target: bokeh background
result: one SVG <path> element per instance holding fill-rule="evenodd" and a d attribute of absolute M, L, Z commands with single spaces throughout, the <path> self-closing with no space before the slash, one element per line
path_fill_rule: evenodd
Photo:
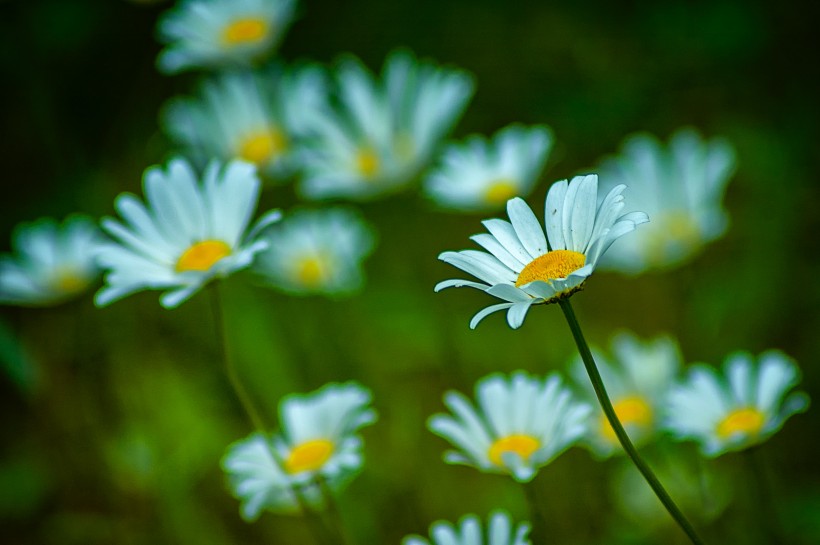
<path fill-rule="evenodd" d="M 801 6 L 742 0 L 648 2 L 348 1 L 305 1 L 281 48 L 281 57 L 329 62 L 350 51 L 376 70 L 395 46 L 471 71 L 477 78 L 477 93 L 453 136 L 492 132 L 512 121 L 550 124 L 558 142 L 530 203 L 540 203 L 550 182 L 590 169 L 602 155 L 615 152 L 626 134 L 645 129 L 664 139 L 679 126 L 693 125 L 707 136 L 724 135 L 736 146 L 739 167 L 726 193 L 731 225 L 728 234 L 680 270 L 632 277 L 599 273 L 573 301 L 590 341 L 603 346 L 615 330 L 627 328 L 647 337 L 666 331 L 679 339 L 685 360 L 719 364 L 730 351 L 780 348 L 800 362 L 804 390 L 820 401 L 820 290 L 817 234 L 820 230 L 817 129 L 820 125 L 816 22 Z M 300 518 L 266 515 L 252 525 L 241 521 L 218 464 L 226 446 L 251 431 L 224 377 L 207 298 L 203 293 L 173 312 L 162 309 L 150 291 L 98 311 L 89 296 L 54 309 L 3 308 L 0 318 L 0 401 L 4 423 L 0 429 L 0 514 L 4 544 L 303 543 L 310 539 Z M 426 417 L 443 409 L 441 394 L 452 387 L 469 393 L 477 379 L 492 371 L 564 369 L 575 348 L 557 307 L 535 307 L 521 330 L 512 332 L 497 315 L 470 332 L 467 321 L 489 299 L 469 290 L 433 294 L 431 286 L 455 272 L 435 259 L 441 250 L 466 248 L 482 217 L 440 212 L 413 189 L 360 206 L 380 236 L 377 250 L 367 263 L 367 286 L 359 296 L 338 301 L 280 295 L 235 276 L 225 284 L 231 348 L 254 397 L 271 421 L 283 394 L 311 391 L 327 382 L 355 379 L 372 389 L 380 421 L 364 432 L 367 465 L 341 498 L 341 510 L 357 543 L 397 543 L 407 533 L 424 532 L 432 521 L 505 507 L 519 520 L 528 517 L 523 495 L 511 480 L 444 464 L 440 457 L 447 444 L 424 429 Z M 160 76 L 154 64 L 159 47 L 153 35 L 157 17 L 170 3 L 90 0 L 21 0 L 0 2 L 3 198 L 0 202 L 0 245 L 8 251 L 12 227 L 22 221 L 80 211 L 97 217 L 113 213 L 113 198 L 123 190 L 139 193 L 143 168 L 167 160 L 172 147 L 159 128 L 158 111 L 170 96 L 190 93 L 197 75 Z M 538 480 L 555 544 L 682 543 L 681 533 L 662 517 L 626 513 L 617 491 L 622 460 L 596 461 L 583 449 L 573 448 L 539 473 Z M 796 417 L 760 449 L 785 541 L 795 544 L 820 543 L 820 474 L 817 409 Z M 729 496 L 726 509 L 713 520 L 695 519 L 712 542 L 751 543 L 752 509 L 742 457 L 730 454 L 705 464 L 722 477 L 717 496 Z M 290 186 L 267 189 L 260 209 L 292 206 L 297 200 Z M 684 446 L 668 455 L 692 461 L 693 449 Z M 694 498 L 690 511 L 707 500 Z"/>

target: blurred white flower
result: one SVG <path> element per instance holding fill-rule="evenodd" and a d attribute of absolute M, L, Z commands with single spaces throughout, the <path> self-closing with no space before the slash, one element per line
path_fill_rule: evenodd
<path fill-rule="evenodd" d="M 444 151 L 438 167 L 426 177 L 424 184 L 425 193 L 440 206 L 451 209 L 468 211 L 500 208 L 509 199 L 516 196 L 526 196 L 531 192 L 546 161 L 552 146 L 553 139 L 551 130 L 544 126 L 526 127 L 516 124 L 498 131 L 490 140 L 474 135 L 462 143 L 448 146 Z"/>
<path fill-rule="evenodd" d="M 440 259 L 478 278 L 482 282 L 454 279 L 441 282 L 435 287 L 436 291 L 450 287 L 473 287 L 506 301 L 483 309 L 475 315 L 470 324 L 472 329 L 486 316 L 496 311 L 507 310 L 507 321 L 511 328 L 519 328 L 532 304 L 555 302 L 576 292 L 593 272 L 599 259 L 614 241 L 649 219 L 644 212 L 635 212 L 619 215 L 624 206 L 623 184 L 613 188 L 599 205 L 597 175 L 574 177 L 570 183 L 565 180 L 553 184 L 547 195 L 545 208 L 546 234 L 529 206 L 520 197 L 509 200 L 506 207 L 511 222 L 492 218 L 483 222 L 489 233 L 470 237 L 487 251 L 468 250 L 442 252 Z"/>
<path fill-rule="evenodd" d="M 508 377 L 498 374 L 489 375 L 476 383 L 476 397 L 479 409 L 475 409 L 468 399 L 458 392 L 450 391 L 444 397 L 445 403 L 456 416 L 437 414 L 430 418 L 428 425 L 431 431 L 451 442 L 459 450 L 446 452 L 444 458 L 447 463 L 470 465 L 484 472 L 508 474 L 518 481 L 525 482 L 532 479 L 540 467 L 544 466 L 585 434 L 587 418 L 592 409 L 589 405 L 575 401 L 569 389 L 563 385 L 560 377 L 554 373 L 543 379 L 532 377 L 524 372 L 517 372 Z"/>
<path fill-rule="evenodd" d="M 0 255 L 0 304 L 31 306 L 54 305 L 76 296 L 86 290 L 99 277 L 100 271 L 94 260 L 95 251 L 104 240 L 92 219 L 80 216 L 68 217 L 60 226 L 54 219 L 42 218 L 34 222 L 21 224 L 15 230 L 12 237 L 13 255 Z"/>
<path fill-rule="evenodd" d="M 339 94 L 335 109 L 314 122 L 309 139 L 303 153 L 305 176 L 300 189 L 305 196 L 312 198 L 344 197 L 358 199 L 374 197 L 397 189 L 410 181 L 429 161 L 440 141 L 456 122 L 474 91 L 472 78 L 464 71 L 440 68 L 431 63 L 418 61 L 409 52 L 393 52 L 387 59 L 379 81 L 358 60 L 350 58 L 339 64 L 337 72 Z"/>
<path fill-rule="evenodd" d="M 324 108 L 327 82 L 318 67 L 307 66 L 257 75 L 247 72 L 226 73 L 205 82 L 197 98 L 179 98 L 172 100 L 164 111 L 163 119 L 166 130 L 177 143 L 183 146 L 202 164 L 213 158 L 225 160 L 240 159 L 257 164 L 261 173 L 282 180 L 295 170 L 295 142 L 304 131 L 308 119 Z"/>
<path fill-rule="evenodd" d="M 98 262 L 107 271 L 106 284 L 97 294 L 95 301 L 98 306 L 104 306 L 129 294 L 146 289 L 170 289 L 159 300 L 165 308 L 176 307 L 214 278 L 227 276 L 250 265 L 255 255 L 267 247 L 267 242 L 258 238 L 260 230 L 280 218 L 277 211 L 267 212 L 249 232 L 248 225 L 257 205 L 261 185 L 253 164 L 234 160 L 226 165 L 213 161 L 207 167 L 200 183 L 190 165 L 183 159 L 170 160 L 166 169 L 156 166 L 145 170 L 143 183 L 147 207 L 136 196 L 126 193 L 117 197 L 114 205 L 126 223 L 110 218 L 103 219 L 103 227 L 116 241 L 102 245 L 98 253 Z"/>
<path fill-rule="evenodd" d="M 804 392 L 786 393 L 799 383 L 800 373 L 795 363 L 780 351 L 769 351 L 760 355 L 758 364 L 750 353 L 736 353 L 728 357 L 720 374 L 710 367 L 703 365 L 693 365 L 686 379 L 670 391 L 667 402 L 666 428 L 679 439 L 691 439 L 699 443 L 703 455 L 714 457 L 729 451 L 741 450 L 764 441 L 778 430 L 791 415 L 806 410 L 809 400 Z"/>
<path fill-rule="evenodd" d="M 615 361 L 610 362 L 595 350 L 595 360 L 618 418 L 627 432 L 632 442 L 639 445 L 649 440 L 660 430 L 661 416 L 667 394 L 674 382 L 682 363 L 677 344 L 670 337 L 659 337 L 649 341 L 642 341 L 633 335 L 623 332 L 612 338 L 611 351 Z M 591 449 L 599 456 L 603 457 L 624 452 L 603 411 L 599 409 L 590 415 L 590 421 L 586 438 Z M 597 405 L 595 394 L 581 360 L 577 355 L 571 366 L 573 376 L 591 404 Z"/>
<path fill-rule="evenodd" d="M 277 46 L 291 22 L 296 0 L 185 0 L 163 14 L 158 24 L 158 37 L 167 46 L 159 55 L 157 62 L 159 69 L 166 73 L 174 73 L 193 68 L 220 68 L 248 65 L 264 56 Z"/>
<path fill-rule="evenodd" d="M 626 140 L 619 155 L 605 159 L 600 166 L 601 181 L 608 187 L 623 183 L 631 188 L 630 206 L 626 210 L 643 210 L 652 218 L 652 223 L 609 253 L 600 266 L 629 273 L 640 273 L 648 269 L 674 267 L 689 259 L 705 245 L 723 235 L 727 227 L 728 217 L 721 204 L 726 186 L 735 168 L 735 154 L 730 144 L 720 137 L 704 141 L 694 129 L 681 129 L 671 136 L 667 147 L 651 135 L 641 134 L 633 136 Z"/>
<path fill-rule="evenodd" d="M 360 288 L 363 283 L 362 261 L 372 251 L 375 241 L 374 231 L 353 209 L 335 208 L 324 210 L 302 210 L 289 215 L 281 222 L 267 231 L 265 237 L 269 244 L 268 249 L 259 254 L 253 269 L 273 286 L 293 294 L 321 294 L 330 296 L 348 294 Z"/>
<path fill-rule="evenodd" d="M 530 541 L 527 536 L 530 530 L 530 524 L 526 522 L 520 523 L 514 527 L 510 515 L 506 511 L 498 510 L 491 514 L 487 530 L 483 531 L 481 521 L 477 515 L 464 515 L 456 525 L 443 521 L 438 521 L 430 526 L 430 540 L 417 536 L 408 536 L 403 539 L 402 545 L 530 545 Z"/>

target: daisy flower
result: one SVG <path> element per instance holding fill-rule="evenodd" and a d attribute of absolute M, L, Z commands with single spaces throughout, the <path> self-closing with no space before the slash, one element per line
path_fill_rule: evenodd
<path fill-rule="evenodd" d="M 543 380 L 530 376 L 524 372 L 517 372 L 508 377 L 498 374 L 487 376 L 476 384 L 477 410 L 465 396 L 453 391 L 447 393 L 443 399 L 455 416 L 440 414 L 432 416 L 427 425 L 432 432 L 450 441 L 458 450 L 445 453 L 444 462 L 472 466 L 484 472 L 508 474 L 521 483 L 532 479 L 540 467 L 544 466 L 579 439 L 586 431 L 586 420 L 592 409 L 589 405 L 575 401 L 569 389 L 565 387 L 557 374 L 552 374 Z"/>
<path fill-rule="evenodd" d="M 336 107 L 314 122 L 303 153 L 304 179 L 300 188 L 302 193 L 309 198 L 345 197 L 359 199 L 369 198 L 395 190 L 410 181 L 429 160 L 440 141 L 456 122 L 474 91 L 472 78 L 464 71 L 440 68 L 431 63 L 418 61 L 408 52 L 394 52 L 387 59 L 379 81 L 357 60 L 350 58 L 340 64 L 337 71 L 339 89 Z"/>
<path fill-rule="evenodd" d="M 295 0 L 187 0 L 165 13 L 161 18 L 158 25 L 159 39 L 168 46 L 160 53 L 157 62 L 159 69 L 166 73 L 174 73 L 193 68 L 218 68 L 249 65 L 275 48 L 292 21 Z"/>
<path fill-rule="evenodd" d="M 240 159 L 256 164 L 261 173 L 281 179 L 292 173 L 295 167 L 294 142 L 305 129 L 306 119 L 324 107 L 326 83 L 321 71 L 315 67 L 304 67 L 286 72 L 259 77 L 249 72 L 226 73 L 205 82 L 197 98 L 179 98 L 172 100 L 164 111 L 163 119 L 166 130 L 175 141 L 189 150 L 191 156 L 196 157 L 202 164 L 214 157 L 225 160 Z"/>
<path fill-rule="evenodd" d="M 795 363 L 780 351 L 768 351 L 759 356 L 759 363 L 748 353 L 736 353 L 728 357 L 720 374 L 710 367 L 703 365 L 692 366 L 686 380 L 672 389 L 667 402 L 666 428 L 679 439 L 691 439 L 698 442 L 704 455 L 714 457 L 729 451 L 741 450 L 764 441 L 778 430 L 791 415 L 806 410 L 809 396 L 802 392 L 787 394 L 800 381 L 800 373 Z"/>
<path fill-rule="evenodd" d="M 100 272 L 94 260 L 94 253 L 103 240 L 101 234 L 92 220 L 81 216 L 71 216 L 61 224 L 49 218 L 43 218 L 31 223 L 22 224 L 15 229 L 12 238 L 13 255 L 0 255 L 0 304 L 35 306 L 53 305 L 74 297 L 85 291 L 99 276 Z"/>
<path fill-rule="evenodd" d="M 468 286 L 479 289 L 506 302 L 485 308 L 476 314 L 469 325 L 473 329 L 486 316 L 496 311 L 507 310 L 507 321 L 511 328 L 519 328 L 532 304 L 555 302 L 578 291 L 595 269 L 600 258 L 613 242 L 639 225 L 648 221 L 647 214 L 637 211 L 619 215 L 624 206 L 623 185 L 615 186 L 598 205 L 598 177 L 594 175 L 576 176 L 569 183 L 565 180 L 554 183 L 547 194 L 545 209 L 546 233 L 527 204 L 520 198 L 510 199 L 506 205 L 510 222 L 493 218 L 483 222 L 489 233 L 470 237 L 487 251 L 468 250 L 442 252 L 440 259 L 478 278 L 480 282 L 457 279 L 442 281 L 435 288 L 435 292 L 450 287 Z"/>
<path fill-rule="evenodd" d="M 486 533 L 482 529 L 482 525 L 478 515 L 467 515 L 461 518 L 457 525 L 442 521 L 438 521 L 430 526 L 430 541 L 420 536 L 409 536 L 404 538 L 401 545 L 530 545 L 530 541 L 527 536 L 530 530 L 530 524 L 526 522 L 520 523 L 514 527 L 510 516 L 506 511 L 498 510 L 491 514 Z"/>
<path fill-rule="evenodd" d="M 653 268 L 666 268 L 676 266 L 689 259 L 706 244 L 722 236 L 727 227 L 728 219 L 721 203 L 728 181 L 735 169 L 735 154 L 730 144 L 720 137 L 704 141 L 694 129 L 682 129 L 671 136 L 668 146 L 664 146 L 654 136 L 643 134 L 632 136 L 624 143 L 620 155 L 606 159 L 600 167 L 602 180 L 613 185 L 623 183 L 631 187 L 633 197 L 627 210 L 643 210 L 652 217 L 652 223 L 612 251 L 601 264 L 608 268 L 634 274 Z"/>
<path fill-rule="evenodd" d="M 360 288 L 363 283 L 362 261 L 372 252 L 375 241 L 374 231 L 353 209 L 335 208 L 326 210 L 302 210 L 289 215 L 285 220 L 267 231 L 268 249 L 259 255 L 253 267 L 272 286 L 293 294 L 321 294 L 330 296 L 348 294 Z"/>
<path fill-rule="evenodd" d="M 143 184 L 147 205 L 131 194 L 121 194 L 115 201 L 115 207 L 124 219 L 124 223 L 111 218 L 104 219 L 102 225 L 115 241 L 100 247 L 97 255 L 99 264 L 107 270 L 106 285 L 97 293 L 95 301 L 98 306 L 103 306 L 135 292 L 147 289 L 169 289 L 159 299 L 165 308 L 174 308 L 190 297 L 212 279 L 227 276 L 250 265 L 255 255 L 267 247 L 267 242 L 258 237 L 260 230 L 280 218 L 277 211 L 267 212 L 251 230 L 247 229 L 259 197 L 260 183 L 253 165 L 237 160 L 224 165 L 216 161 L 209 163 L 200 183 L 192 168 L 185 160 L 178 158 L 170 161 L 166 169 L 156 166 L 145 170 Z"/>
<path fill-rule="evenodd" d="M 670 337 L 659 337 L 651 341 L 644 342 L 631 334 L 625 332 L 614 336 L 610 350 L 615 359 L 611 362 L 596 352 L 595 359 L 617 416 L 633 443 L 640 444 L 650 439 L 660 429 L 660 415 L 668 392 L 674 382 L 681 365 L 681 357 L 676 343 Z M 591 449 L 598 455 L 603 457 L 624 452 L 604 413 L 599 410 L 590 416 L 589 431 L 586 438 Z M 574 377 L 589 403 L 595 403 L 595 394 L 579 356 L 571 366 Z"/>
<path fill-rule="evenodd" d="M 448 146 L 444 151 L 439 166 L 424 180 L 425 193 L 440 206 L 456 210 L 472 211 L 499 207 L 512 197 L 526 195 L 532 190 L 549 154 L 553 140 L 551 129 L 544 126 L 526 127 L 515 124 L 502 129 L 489 140 L 479 136 L 472 136 L 463 143 Z"/>

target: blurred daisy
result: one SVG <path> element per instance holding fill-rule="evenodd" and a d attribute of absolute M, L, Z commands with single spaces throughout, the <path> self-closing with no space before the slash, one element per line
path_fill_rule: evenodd
<path fill-rule="evenodd" d="M 387 58 L 380 82 L 357 60 L 351 58 L 341 63 L 337 73 L 339 92 L 337 107 L 314 123 L 303 154 L 305 176 L 301 188 L 302 193 L 309 198 L 345 197 L 358 199 L 377 196 L 396 189 L 410 181 L 428 161 L 442 138 L 453 126 L 465 107 L 474 90 L 471 77 L 463 71 L 440 68 L 430 63 L 418 61 L 407 52 L 394 52 Z"/>
<path fill-rule="evenodd" d="M 266 237 L 269 242 L 269 248 L 260 254 L 253 268 L 272 285 L 289 293 L 304 294 L 342 295 L 353 292 L 360 288 L 363 282 L 362 261 L 374 248 L 375 236 L 373 229 L 362 220 L 358 213 L 349 209 L 336 208 L 325 210 L 304 210 L 288 215 L 286 219 L 268 231 Z"/>
<path fill-rule="evenodd" d="M 735 154 L 730 144 L 722 138 L 703 140 L 693 129 L 681 129 L 670 137 L 669 145 L 665 147 L 653 136 L 643 134 L 630 137 L 623 145 L 620 155 L 606 159 L 600 167 L 601 179 L 612 186 L 623 183 L 632 189 L 631 203 L 627 210 L 643 210 L 652 217 L 652 223 L 627 241 L 614 249 L 602 263 L 605 267 L 629 273 L 639 273 L 648 269 L 676 266 L 689 259 L 705 245 L 723 235 L 729 221 L 722 205 L 722 198 L 728 181 L 735 169 Z"/>
<path fill-rule="evenodd" d="M 279 218 L 278 211 L 267 212 L 249 232 L 247 227 L 255 210 L 260 190 L 260 183 L 253 165 L 236 160 L 224 166 L 215 160 L 208 165 L 200 183 L 190 165 L 183 159 L 173 159 L 165 170 L 157 166 L 146 169 L 143 182 L 147 206 L 132 194 L 121 194 L 114 203 L 125 223 L 109 218 L 103 220 L 103 228 L 117 241 L 102 246 L 98 253 L 98 263 L 107 270 L 106 285 L 97 293 L 95 301 L 98 306 L 104 306 L 129 294 L 146 289 L 169 289 L 159 300 L 165 308 L 176 307 L 214 278 L 223 277 L 250 265 L 255 255 L 267 247 L 267 242 L 258 238 L 260 230 Z"/>
<path fill-rule="evenodd" d="M 741 450 L 764 441 L 778 430 L 791 415 L 805 410 L 808 406 L 808 397 L 804 392 L 786 393 L 799 383 L 800 373 L 794 362 L 780 351 L 769 351 L 760 355 L 758 364 L 748 353 L 737 353 L 728 357 L 723 367 L 723 375 L 704 365 L 693 366 L 684 382 L 674 387 L 668 396 L 666 426 L 678 439 L 692 439 L 699 443 L 704 455 L 712 457 L 734 450 Z"/>
<path fill-rule="evenodd" d="M 553 184 L 547 195 L 545 208 L 546 234 L 528 205 L 520 197 L 509 200 L 506 207 L 511 222 L 493 218 L 483 222 L 489 233 L 470 237 L 487 251 L 467 250 L 441 253 L 440 259 L 478 278 L 481 282 L 456 279 L 440 282 L 434 290 L 465 286 L 477 288 L 506 302 L 485 308 L 476 314 L 469 325 L 473 329 L 486 316 L 496 311 L 507 310 L 507 320 L 511 328 L 519 328 L 532 304 L 555 302 L 581 289 L 584 282 L 593 272 L 599 259 L 614 241 L 648 220 L 646 213 L 636 212 L 619 215 L 624 206 L 623 185 L 616 186 L 598 205 L 598 180 L 596 175 L 574 177 L 570 183 L 565 180 Z"/>
<path fill-rule="evenodd" d="M 164 73 L 174 73 L 193 68 L 219 68 L 248 65 L 268 53 L 277 46 L 291 22 L 295 4 L 294 0 L 187 0 L 165 13 L 159 21 L 158 32 L 160 40 L 168 46 L 158 56 L 157 65 Z"/>
<path fill-rule="evenodd" d="M 614 337 L 611 344 L 611 351 L 614 357 L 613 364 L 596 352 L 595 359 L 616 413 L 633 443 L 640 444 L 652 438 L 660 428 L 660 412 L 664 405 L 667 393 L 672 386 L 682 362 L 677 345 L 670 337 L 659 337 L 651 341 L 643 342 L 629 333 L 621 333 Z M 587 440 L 591 449 L 600 457 L 624 452 L 612 428 L 603 412 L 599 410 L 591 415 Z M 581 387 L 590 403 L 595 403 L 595 394 L 581 360 L 578 356 L 571 367 L 576 382 Z"/>
<path fill-rule="evenodd" d="M 552 374 L 543 380 L 531 377 L 526 372 L 516 372 L 508 378 L 499 374 L 493 374 L 479 381 L 476 386 L 477 411 L 465 396 L 453 391 L 446 393 L 444 400 L 455 416 L 440 414 L 432 416 L 427 427 L 450 442 L 460 450 L 445 453 L 444 459 L 447 463 L 470 465 L 484 472 L 507 473 L 520 482 L 531 481 L 539 468 L 545 465 L 578 440 L 586 432 L 586 421 L 592 407 L 576 402 L 557 374 Z"/>
<path fill-rule="evenodd" d="M 305 67 L 285 73 L 267 75 L 264 79 L 247 72 L 227 73 L 204 83 L 198 98 L 178 98 L 171 101 L 164 112 L 164 126 L 175 141 L 188 149 L 202 164 L 214 157 L 225 160 L 240 159 L 256 164 L 262 173 L 282 179 L 295 169 L 294 141 L 304 131 L 307 118 L 323 107 L 326 83 L 321 72 L 315 67 Z"/>
<path fill-rule="evenodd" d="M 80 216 L 71 216 L 60 225 L 50 218 L 43 218 L 31 223 L 22 224 L 15 229 L 12 239 L 13 255 L 0 255 L 0 303 L 27 306 L 54 305 L 74 297 L 85 291 L 99 276 L 100 272 L 94 260 L 94 254 L 103 239 L 92 219 Z"/>
<path fill-rule="evenodd" d="M 489 524 L 485 533 L 482 529 L 482 523 L 477 515 L 467 515 L 461 518 L 457 526 L 445 521 L 439 521 L 431 525 L 430 532 L 430 540 L 417 536 L 409 536 L 404 538 L 401 545 L 530 545 L 530 541 L 527 536 L 530 530 L 529 523 L 523 522 L 514 527 L 510 515 L 505 511 L 499 510 L 491 514 Z"/>
<path fill-rule="evenodd" d="M 516 196 L 525 196 L 530 193 L 547 159 L 553 139 L 550 129 L 541 125 L 529 128 L 519 125 L 511 125 L 496 133 L 491 140 L 476 136 L 470 137 L 463 143 L 449 146 L 444 150 L 440 165 L 425 179 L 425 193 L 442 207 L 458 210 L 481 210 L 500 207 L 509 199 Z"/>

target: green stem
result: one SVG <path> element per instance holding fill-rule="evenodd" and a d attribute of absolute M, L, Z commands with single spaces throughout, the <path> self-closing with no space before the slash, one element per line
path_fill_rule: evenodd
<path fill-rule="evenodd" d="M 330 521 L 329 526 L 335 529 L 336 539 L 333 541 L 339 545 L 346 545 L 349 543 L 341 514 L 334 496 L 326 480 L 320 474 L 316 480 L 324 497 L 327 504 L 327 510 Z"/>
<path fill-rule="evenodd" d="M 521 483 L 529 508 L 532 527 L 531 541 L 535 543 L 546 543 L 548 540 L 548 525 L 540 507 L 536 488 L 533 481 Z"/>
<path fill-rule="evenodd" d="M 755 506 L 753 510 L 757 511 L 756 516 L 762 536 L 762 541 L 766 543 L 780 543 L 777 512 L 770 500 L 773 496 L 770 484 L 766 477 L 766 473 L 759 457 L 760 453 L 760 446 L 758 445 L 746 449 L 741 453 L 745 459 L 747 472 L 751 474 L 747 484 L 750 490 L 750 500 Z"/>
<path fill-rule="evenodd" d="M 558 301 L 567 321 L 602 409 L 622 446 L 630 458 L 666 509 L 672 517 L 695 545 L 704 545 L 704 541 L 700 538 L 692 526 L 674 502 L 650 468 L 640 456 L 628 436 L 618 418 L 606 391 L 604 384 L 568 298 L 563 298 Z"/>

